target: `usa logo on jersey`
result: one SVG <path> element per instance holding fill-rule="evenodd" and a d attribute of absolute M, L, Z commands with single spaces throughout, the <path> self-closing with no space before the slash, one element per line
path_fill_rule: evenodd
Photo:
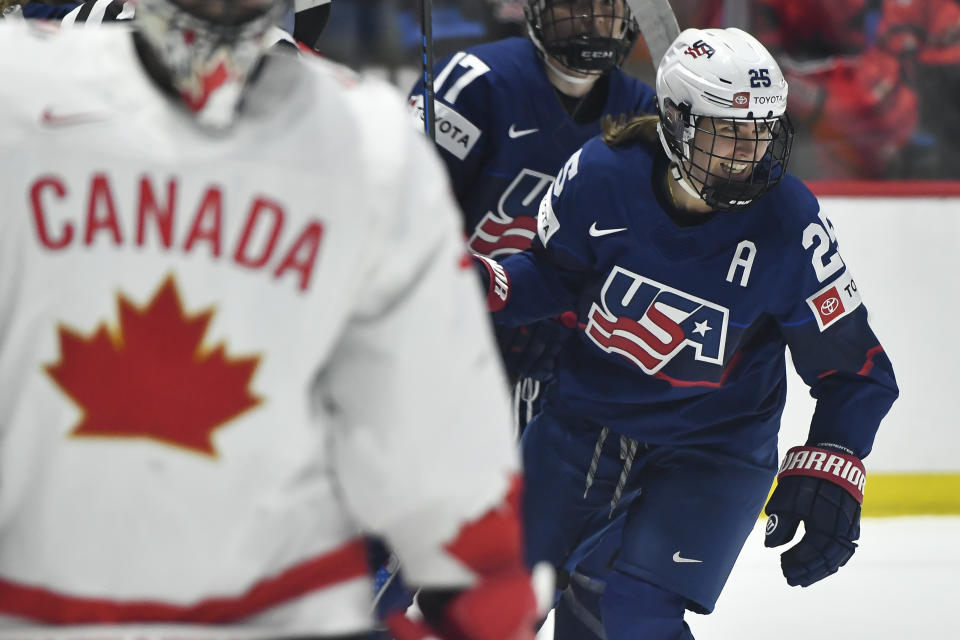
<path fill-rule="evenodd" d="M 616 353 L 625 357 L 650 375 L 660 370 L 687 346 L 691 347 L 695 360 L 722 365 L 729 313 L 728 309 L 639 275 L 617 266 L 613 269 L 602 288 L 599 304 L 595 303 L 591 306 L 585 331 L 590 340 L 607 353 Z"/>
<path fill-rule="evenodd" d="M 537 211 L 541 198 L 553 182 L 553 176 L 528 169 L 523 169 L 505 190 L 499 199 L 497 212 L 488 212 L 477 225 L 468 243 L 469 248 L 474 252 L 492 258 L 503 257 L 529 248 L 537 231 Z"/>

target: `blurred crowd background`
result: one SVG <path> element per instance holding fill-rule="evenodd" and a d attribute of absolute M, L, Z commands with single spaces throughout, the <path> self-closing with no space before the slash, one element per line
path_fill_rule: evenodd
<path fill-rule="evenodd" d="M 776 56 L 790 83 L 788 110 L 799 131 L 791 162 L 792 171 L 807 180 L 960 180 L 960 0 L 670 0 L 681 27 L 741 27 L 755 34 Z M 319 52 L 353 67 L 384 76 L 406 93 L 420 73 L 421 43 L 418 0 L 335 0 L 330 6 L 329 21 L 318 43 Z M 433 31 L 437 62 L 445 55 L 474 44 L 527 33 L 524 12 L 527 0 L 433 0 Z M 640 40 L 625 65 L 628 72 L 653 85 L 654 73 L 645 44 Z M 38 0 L 32 5 L 77 5 L 79 0 Z M 3 7 L 13 0 L 0 0 Z"/>
<path fill-rule="evenodd" d="M 776 56 L 790 83 L 789 112 L 800 132 L 792 161 L 792 170 L 805 179 L 960 179 L 960 0 L 671 0 L 681 27 L 738 26 L 756 35 Z M 412 86 L 420 65 L 420 26 L 417 0 L 335 0 L 319 49 L 332 58 L 385 75 L 406 91 Z M 524 0 L 433 0 L 433 32 L 437 58 L 475 43 L 525 34 Z M 627 72 L 652 83 L 654 74 L 646 47 L 641 40 L 626 63 Z"/>

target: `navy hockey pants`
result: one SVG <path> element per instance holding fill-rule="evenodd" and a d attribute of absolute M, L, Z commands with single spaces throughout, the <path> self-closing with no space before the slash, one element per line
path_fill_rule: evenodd
<path fill-rule="evenodd" d="M 527 428 L 521 440 L 526 478 L 524 509 L 527 560 L 532 563 L 545 560 L 572 573 L 580 563 L 590 574 L 613 570 L 683 597 L 687 609 L 707 613 L 711 611 L 744 543 L 762 509 L 776 471 L 776 446 L 758 456 L 763 465 L 706 447 L 647 446 L 608 432 L 598 448 L 602 426 L 556 410 L 549 403 Z M 603 581 L 604 575 L 589 576 Z"/>

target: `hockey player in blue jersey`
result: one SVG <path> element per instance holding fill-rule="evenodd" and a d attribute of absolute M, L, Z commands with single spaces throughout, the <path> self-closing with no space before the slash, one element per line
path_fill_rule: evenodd
<path fill-rule="evenodd" d="M 664 55 L 656 76 L 659 116 L 619 119 L 570 157 L 541 203 L 534 247 L 498 262 L 478 257 L 495 320 L 508 326 L 522 325 L 575 308 L 581 331 L 561 352 L 541 413 L 528 425 L 522 440 L 526 479 L 525 511 L 529 561 L 548 560 L 559 568 L 571 568 L 592 551 L 608 549 L 600 629 L 607 639 L 692 639 L 683 617 L 686 609 L 709 614 L 761 509 L 777 469 L 777 436 L 786 393 L 785 350 L 789 345 L 795 367 L 817 401 L 806 443 L 787 451 L 777 487 L 767 505 L 767 547 L 789 543 L 803 521 L 805 534 L 781 555 L 781 568 L 789 584 L 807 586 L 834 572 L 852 557 L 858 537 L 864 475 L 862 459 L 870 452 L 878 425 L 899 393 L 890 361 L 869 326 L 860 291 L 838 250 L 834 228 L 802 182 L 786 172 L 794 130 L 785 114 L 787 86 L 775 61 L 756 39 L 739 30 L 685 30 Z"/>
<path fill-rule="evenodd" d="M 639 28 L 624 0 L 529 0 L 525 8 L 529 38 L 508 38 L 455 53 L 437 63 L 434 85 L 438 150 L 450 175 L 456 198 L 464 214 L 464 233 L 473 252 L 498 259 L 528 248 L 536 234 L 537 205 L 568 157 L 589 139 L 599 134 L 603 115 L 655 112 L 654 89 L 619 69 L 639 35 Z M 514 400 L 518 432 L 537 411 L 540 388 L 550 380 L 555 352 L 572 331 L 558 319 L 547 319 L 527 327 L 497 327 L 497 337 L 510 380 L 515 385 Z M 377 575 L 383 610 L 407 604 L 400 584 L 384 566 Z M 420 127 L 423 122 L 424 87 L 421 80 L 412 90 L 409 98 Z M 386 561 L 385 551 L 378 550 L 375 561 Z"/>
<path fill-rule="evenodd" d="M 473 252 L 498 259 L 529 247 L 536 232 L 537 205 L 566 159 L 587 140 L 599 134 L 601 117 L 614 113 L 654 113 L 655 97 L 651 87 L 625 74 L 619 67 L 639 36 L 639 28 L 624 0 L 529 0 L 525 10 L 530 38 L 510 38 L 460 51 L 438 63 L 434 80 L 437 142 L 464 215 L 464 231 Z M 531 374 L 539 378 L 549 378 L 551 343 L 569 331 L 550 319 L 535 327 L 501 328 L 498 337 L 510 379 L 516 382 Z M 529 379 L 518 386 L 516 400 L 521 428 L 532 413 L 532 402 L 540 383 Z M 423 81 L 412 89 L 410 100 L 420 123 L 423 118 Z M 526 401 L 520 402 L 521 388 Z"/>

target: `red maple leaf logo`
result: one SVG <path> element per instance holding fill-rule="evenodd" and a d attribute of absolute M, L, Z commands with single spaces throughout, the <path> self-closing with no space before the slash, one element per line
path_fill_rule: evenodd
<path fill-rule="evenodd" d="M 213 456 L 217 455 L 211 440 L 213 431 L 261 402 L 247 388 L 259 362 L 259 357 L 233 359 L 228 357 L 222 343 L 211 350 L 203 348 L 202 341 L 213 313 L 208 311 L 189 316 L 184 311 L 173 276 L 167 278 L 152 300 L 142 308 L 137 308 L 122 294 L 118 296 L 119 327 L 113 334 L 102 324 L 88 339 L 65 327 L 59 329 L 61 360 L 45 369 L 60 387 L 83 411 L 83 418 L 72 432 L 72 436 L 129 437 L 147 438 Z"/>

